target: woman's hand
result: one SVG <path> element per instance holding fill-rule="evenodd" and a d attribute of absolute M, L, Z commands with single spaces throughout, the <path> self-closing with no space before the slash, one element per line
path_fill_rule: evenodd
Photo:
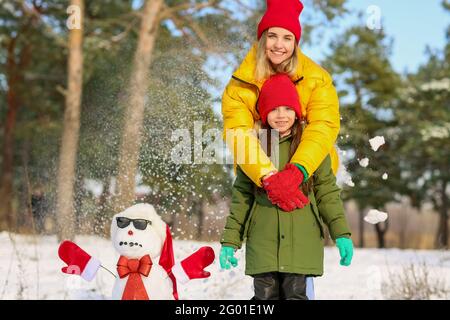
<path fill-rule="evenodd" d="M 234 257 L 235 248 L 227 246 L 222 246 L 220 253 L 219 259 L 221 268 L 224 269 L 230 269 L 231 265 L 234 267 L 238 266 L 238 261 L 236 257 Z"/>
<path fill-rule="evenodd" d="M 347 266 L 351 265 L 351 261 L 353 256 L 353 244 L 351 239 L 346 237 L 341 237 L 336 239 L 336 246 L 338 247 L 341 259 L 340 261 L 340 265 Z"/>
<path fill-rule="evenodd" d="M 283 210 L 288 212 L 298 208 L 302 208 L 309 203 L 309 199 L 300 191 L 299 187 L 304 178 L 303 174 L 299 168 L 293 164 L 289 163 L 285 166 L 284 170 L 274 174 L 263 180 L 263 186 L 267 193 L 269 199 L 272 203 L 278 205 Z"/>

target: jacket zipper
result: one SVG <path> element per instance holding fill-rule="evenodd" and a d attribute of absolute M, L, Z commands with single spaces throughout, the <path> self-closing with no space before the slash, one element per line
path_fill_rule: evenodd
<path fill-rule="evenodd" d="M 304 79 L 304 76 L 301 76 L 300 78 L 294 81 L 293 81 L 295 85 L 296 85 Z"/>
<path fill-rule="evenodd" d="M 255 105 L 256 110 L 258 110 L 258 104 L 260 92 L 259 87 L 255 84 L 245 81 L 233 75 L 232 74 L 232 78 L 243 83 L 256 87 L 257 93 L 257 99 Z M 258 112 L 259 114 L 259 111 Z"/>
<path fill-rule="evenodd" d="M 243 83 L 256 87 L 258 96 L 259 99 L 259 87 L 255 84 L 245 81 L 233 75 L 232 74 L 232 78 Z"/>
<path fill-rule="evenodd" d="M 255 86 L 257 89 L 258 95 L 259 97 L 259 87 L 255 84 L 245 81 L 233 75 L 232 74 L 232 78 L 236 80 L 252 86 Z M 305 78 L 302 75 L 300 78 L 292 82 L 296 85 Z"/>

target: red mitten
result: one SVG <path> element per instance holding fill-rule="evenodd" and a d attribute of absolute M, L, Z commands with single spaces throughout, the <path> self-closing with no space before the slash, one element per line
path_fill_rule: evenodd
<path fill-rule="evenodd" d="M 62 268 L 62 272 L 69 274 L 76 274 L 81 276 L 84 280 L 90 281 L 94 278 L 101 264 L 100 261 L 93 257 L 92 257 L 77 245 L 75 243 L 66 240 L 60 244 L 58 252 L 59 257 L 69 266 Z"/>
<path fill-rule="evenodd" d="M 293 164 L 288 163 L 283 170 L 271 176 L 263 181 L 263 186 L 268 195 L 269 200 L 274 204 L 278 205 L 283 211 L 291 211 L 297 208 L 302 208 L 309 203 L 309 199 L 299 190 L 299 188 L 304 178 L 303 174 L 299 168 Z"/>
<path fill-rule="evenodd" d="M 274 203 L 275 204 L 280 207 L 283 211 L 289 212 L 294 210 L 297 208 L 302 208 L 309 203 L 309 199 L 304 195 L 302 191 L 298 189 L 299 190 L 293 190 L 291 194 L 287 194 L 286 196 L 286 200 L 279 200 Z"/>
<path fill-rule="evenodd" d="M 202 270 L 213 262 L 215 258 L 214 252 L 212 248 L 208 246 L 204 246 L 183 260 L 175 265 L 172 269 L 172 273 L 175 275 L 176 279 L 182 283 L 186 283 L 190 280 L 195 279 L 206 278 L 210 276 L 210 272 Z"/>

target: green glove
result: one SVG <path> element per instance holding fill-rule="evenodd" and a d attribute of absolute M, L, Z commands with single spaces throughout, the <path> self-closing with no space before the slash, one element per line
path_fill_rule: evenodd
<path fill-rule="evenodd" d="M 341 237 L 336 239 L 336 246 L 338 247 L 341 259 L 340 261 L 340 265 L 347 266 L 351 265 L 351 261 L 353 256 L 353 244 L 351 238 Z"/>
<path fill-rule="evenodd" d="M 232 247 L 226 246 L 222 246 L 219 259 L 220 261 L 220 265 L 222 269 L 230 269 L 230 263 L 233 267 L 237 267 L 238 262 L 237 258 L 234 257 L 234 253 L 235 249 Z"/>

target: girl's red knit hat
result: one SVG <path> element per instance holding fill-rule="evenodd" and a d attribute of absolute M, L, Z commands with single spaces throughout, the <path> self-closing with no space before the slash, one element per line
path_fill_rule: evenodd
<path fill-rule="evenodd" d="M 303 9 L 303 4 L 298 0 L 267 0 L 267 9 L 258 26 L 257 38 L 260 39 L 264 31 L 272 27 L 280 27 L 291 31 L 294 35 L 298 43 L 301 37 L 301 26 L 299 20 L 299 16 Z"/>
<path fill-rule="evenodd" d="M 292 108 L 295 112 L 298 118 L 302 118 L 300 103 L 298 94 L 295 86 L 287 74 L 283 74 L 275 74 L 265 81 L 261 89 L 258 101 L 258 111 L 261 117 L 262 124 L 267 124 L 267 117 L 270 112 L 278 107 L 283 106 Z"/>

